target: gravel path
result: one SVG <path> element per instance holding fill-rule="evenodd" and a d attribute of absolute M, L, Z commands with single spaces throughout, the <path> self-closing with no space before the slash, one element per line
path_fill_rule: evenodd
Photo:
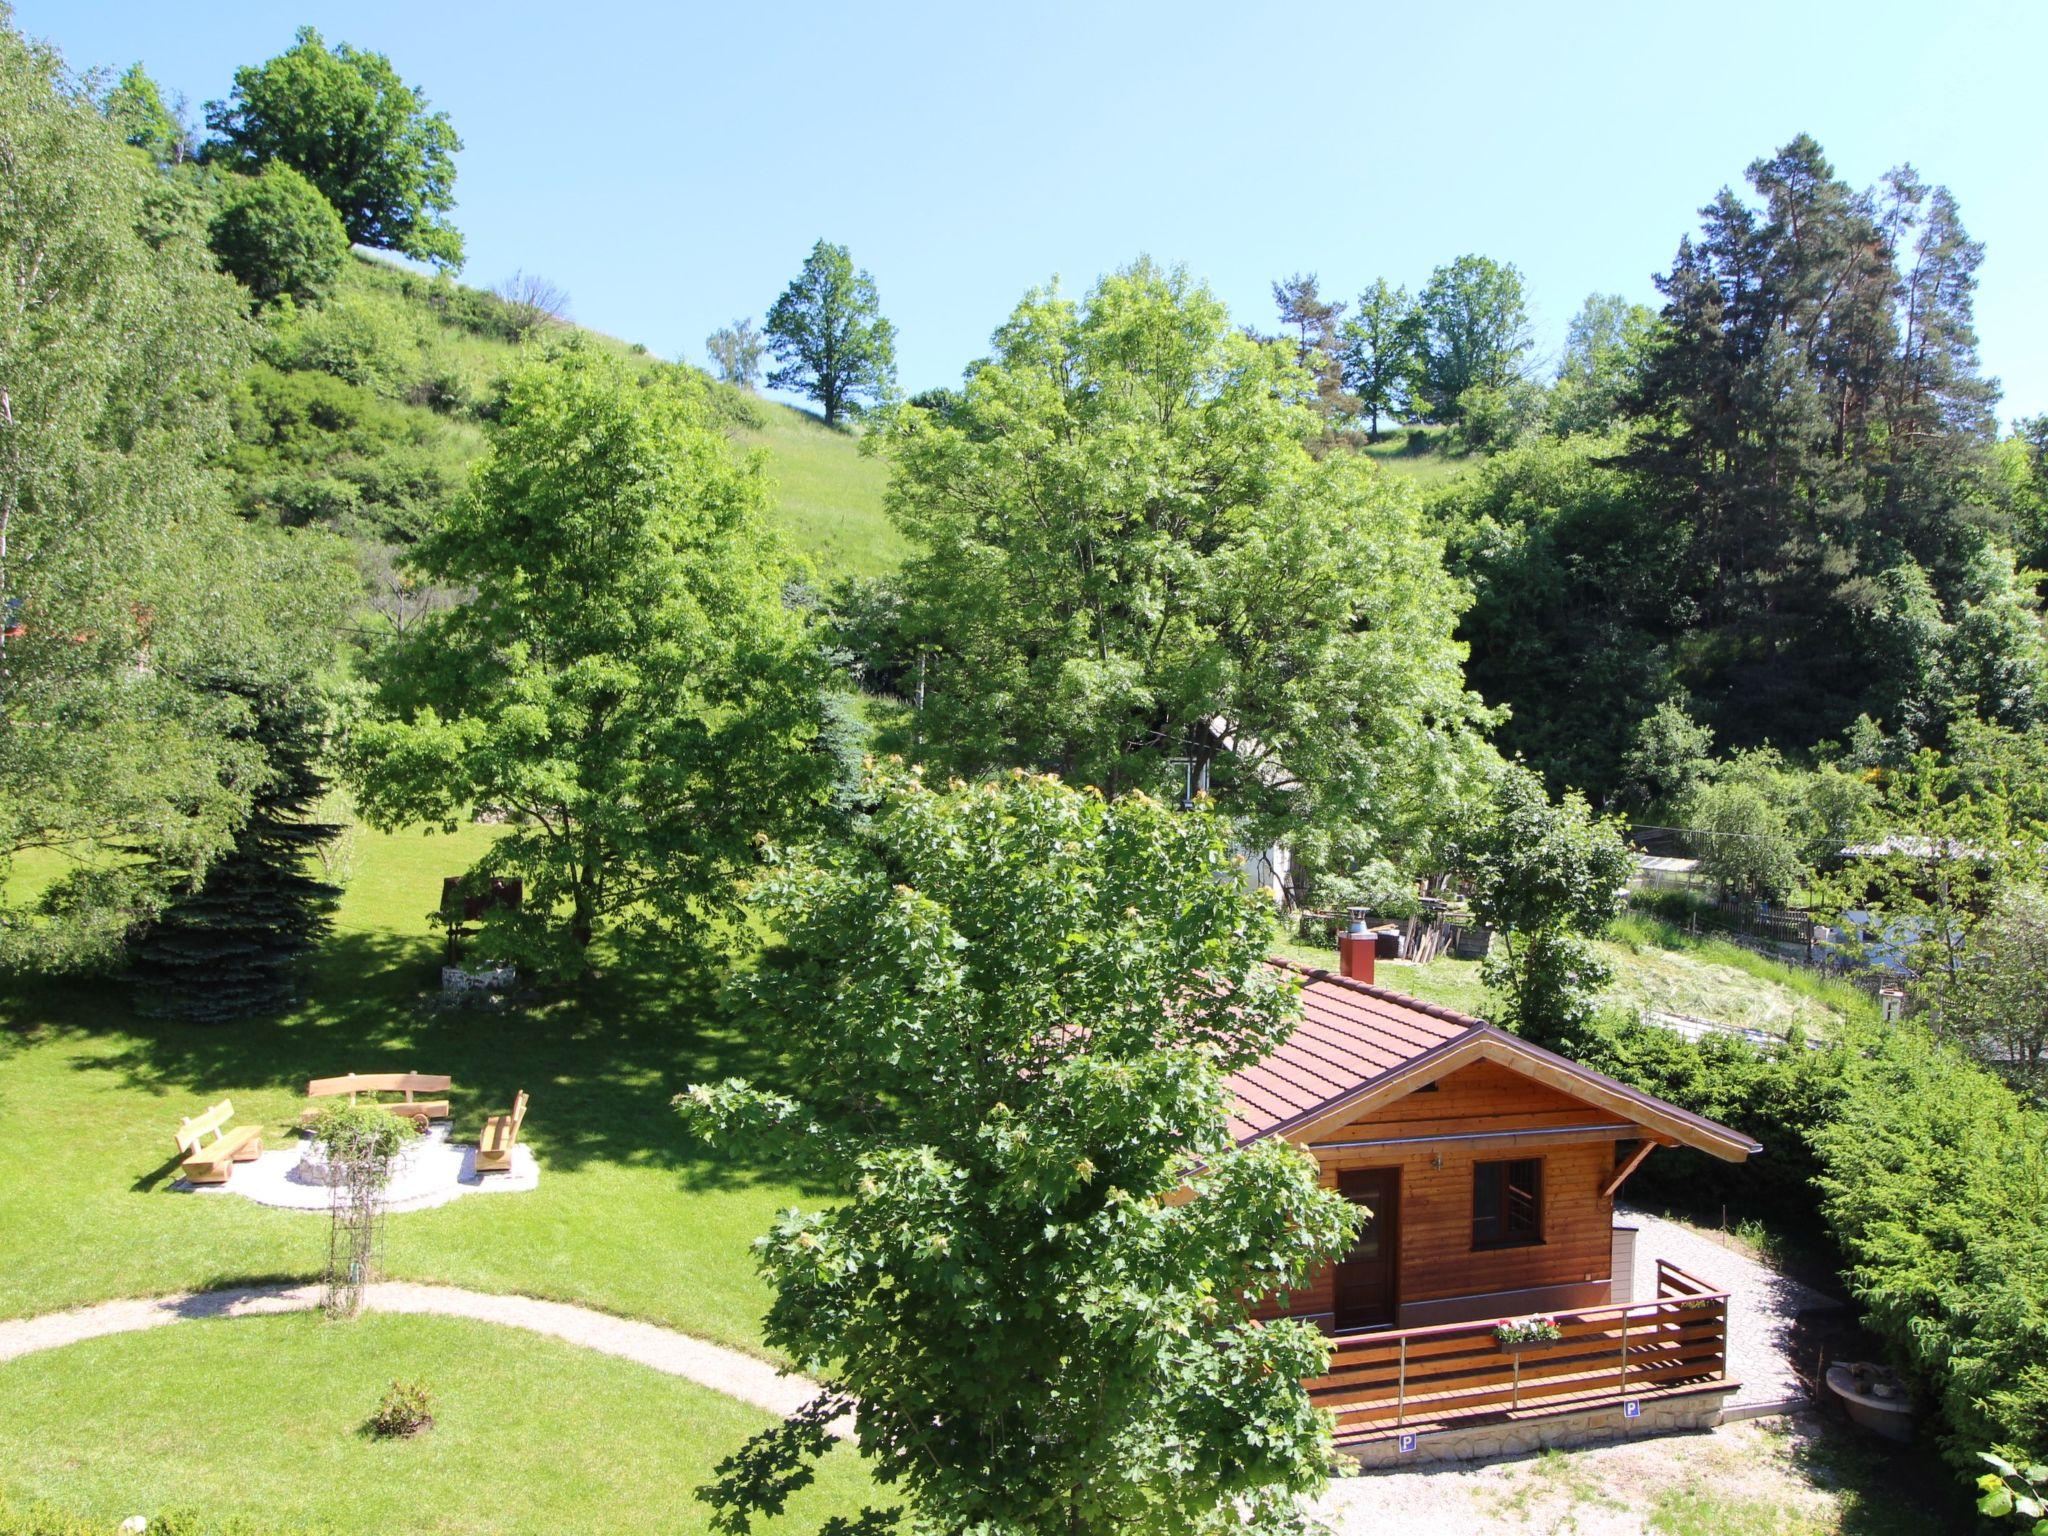
<path fill-rule="evenodd" d="M 526 1329 L 693 1381 L 780 1417 L 789 1415 L 817 1394 L 817 1385 L 745 1354 L 648 1323 L 628 1320 L 572 1304 L 408 1282 L 381 1282 L 365 1289 L 366 1311 L 452 1316 Z M 311 1285 L 236 1288 L 103 1303 L 79 1309 L 0 1323 L 0 1361 L 107 1335 L 140 1331 L 188 1320 L 261 1316 L 317 1308 L 322 1287 Z M 843 1439 L 851 1436 L 851 1421 L 843 1418 L 832 1430 Z"/>
<path fill-rule="evenodd" d="M 1618 1205 L 1617 1222 L 1639 1228 L 1634 1293 L 1639 1299 L 1655 1295 L 1655 1264 L 1660 1257 L 1717 1289 L 1730 1291 L 1728 1373 L 1742 1384 L 1728 1405 L 1731 1409 L 1800 1402 L 1806 1397 L 1789 1352 L 1793 1318 L 1802 1311 L 1839 1306 L 1840 1302 L 1789 1278 L 1719 1240 L 1714 1234 Z"/>

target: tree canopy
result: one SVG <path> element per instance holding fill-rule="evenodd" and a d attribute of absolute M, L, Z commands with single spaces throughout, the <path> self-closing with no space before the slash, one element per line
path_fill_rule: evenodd
<path fill-rule="evenodd" d="M 935 791 L 910 774 L 888 769 L 869 793 L 878 809 L 853 843 L 789 865 L 765 890 L 767 922 L 789 940 L 765 962 L 757 990 L 769 1030 L 804 1071 L 800 1099 L 739 1082 L 697 1085 L 677 1101 L 691 1124 L 714 1139 L 767 1132 L 834 1192 L 830 1205 L 781 1215 L 759 1252 L 774 1294 L 766 1337 L 827 1383 L 821 1404 L 732 1457 L 711 1497 L 728 1532 L 778 1508 L 828 1443 L 818 1425 L 857 1399 L 857 1441 L 881 1484 L 909 1496 L 920 1529 L 1071 1533 L 1280 1533 L 1304 1528 L 1295 1502 L 1326 1478 L 1329 1430 L 1301 1384 L 1325 1365 L 1328 1347 L 1311 1323 L 1250 1321 L 1249 1302 L 1300 1283 L 1350 1241 L 1355 1215 L 1302 1152 L 1277 1139 L 1236 1147 L 1226 1130 L 1223 1075 L 1268 1053 L 1292 1030 L 1296 1004 L 1278 973 L 1263 963 L 1272 915 L 1233 878 L 1221 823 L 1135 795 L 1114 801 L 1031 775 Z"/>
<path fill-rule="evenodd" d="M 780 364 L 768 377 L 769 388 L 796 390 L 819 402 L 827 425 L 837 425 L 847 415 L 891 396 L 895 385 L 894 326 L 880 313 L 878 291 L 868 272 L 855 270 L 847 247 L 818 240 L 803 267 L 768 312 L 765 330 L 768 347 Z"/>
<path fill-rule="evenodd" d="M 1103 279 L 1080 304 L 1050 289 L 1031 292 L 996 334 L 994 357 L 971 372 L 962 397 L 944 412 L 902 411 L 890 436 L 892 515 L 918 545 L 904 573 L 903 631 L 927 651 L 919 740 L 933 759 L 963 773 L 1016 764 L 1051 769 L 1116 794 L 1134 786 L 1173 796 L 1200 783 L 1253 834 L 1361 856 L 1378 841 L 1411 842 L 1450 812 L 1485 755 L 1452 630 L 1463 600 L 1410 498 L 1355 454 L 1315 460 L 1304 445 L 1321 424 L 1284 343 L 1258 343 L 1232 327 L 1222 304 L 1184 272 L 1141 263 Z"/>
<path fill-rule="evenodd" d="M 829 788 L 830 763 L 809 750 L 818 729 L 819 675 L 812 646 L 781 598 L 779 556 L 761 521 L 765 492 L 759 460 L 735 450 L 709 410 L 702 382 L 671 368 L 642 379 L 588 347 L 574 346 L 514 373 L 474 487 L 418 545 L 410 564 L 429 582 L 475 590 L 471 600 L 422 620 L 381 659 L 378 710 L 354 731 L 346 758 L 366 814 L 380 825 L 451 821 L 476 809 L 503 809 L 516 819 L 477 870 L 525 879 L 526 907 L 487 941 L 544 966 L 576 969 L 603 924 L 625 916 L 649 934 L 689 938 L 731 901 L 734 876 L 758 861 L 760 838 L 803 830 Z"/>
<path fill-rule="evenodd" d="M 1503 390 L 1522 376 L 1525 358 L 1532 345 L 1521 274 L 1514 265 L 1471 253 L 1436 268 L 1418 295 L 1410 321 L 1418 367 L 1417 392 L 1434 420 L 1461 421 L 1465 410 L 1464 396 L 1474 389 Z"/>
<path fill-rule="evenodd" d="M 225 399 L 248 347 L 244 294 L 217 270 L 194 223 L 157 218 L 154 182 L 91 103 L 70 92 L 56 57 L 0 27 L 0 140 L 8 145 L 7 198 L 0 205 L 0 279 L 12 298 L 0 320 L 0 865 L 36 861 L 0 898 L 0 962 L 53 966 L 103 958 L 181 884 L 198 878 L 231 844 L 266 768 L 243 705 L 204 684 L 224 669 L 294 675 L 313 665 L 330 636 L 338 585 L 318 543 L 261 537 L 229 516 L 213 469 L 228 442 Z"/>
<path fill-rule="evenodd" d="M 223 268 L 245 285 L 259 305 L 272 305 L 285 298 L 299 304 L 317 304 L 330 290 L 350 252 L 348 237 L 332 205 L 308 180 L 285 164 L 272 163 L 252 176 L 235 178 L 223 194 L 210 226 L 210 243 Z"/>
<path fill-rule="evenodd" d="M 263 64 L 237 69 L 230 98 L 206 105 L 207 126 L 220 136 L 218 154 L 250 169 L 280 161 L 308 178 L 334 204 L 352 241 L 455 269 L 463 264 L 462 236 L 444 216 L 454 205 L 455 155 L 463 147 L 446 113 L 430 111 L 424 93 L 404 82 L 385 55 L 342 44 L 330 50 L 317 30 L 303 26 L 290 49 Z"/>

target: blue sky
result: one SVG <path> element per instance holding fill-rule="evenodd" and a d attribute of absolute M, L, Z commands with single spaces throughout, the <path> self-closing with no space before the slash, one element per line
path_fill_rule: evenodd
<path fill-rule="evenodd" d="M 196 103 L 226 93 L 233 68 L 280 52 L 299 23 L 390 55 L 463 134 L 456 217 L 470 244 L 466 279 L 488 285 L 523 267 L 567 288 L 579 321 L 697 361 L 712 327 L 766 309 L 819 235 L 850 245 L 898 326 L 904 386 L 952 383 L 1024 290 L 1057 274 L 1073 289 L 1142 252 L 1190 265 L 1247 321 L 1271 324 L 1270 280 L 1308 269 L 1342 295 L 1381 275 L 1417 286 L 1435 263 L 1475 250 L 1521 266 L 1546 355 L 1587 292 L 1613 291 L 1646 301 L 1700 203 L 1794 133 L 1810 131 L 1857 186 L 1904 160 L 1957 192 L 1969 229 L 1989 246 L 1977 309 L 1987 369 L 2004 380 L 2006 417 L 2048 410 L 2048 226 L 2040 65 L 2048 53 L 2048 5 L 2026 0 L 1840 3 L 1321 5 L 1038 3 L 691 5 L 591 0 L 569 5 L 219 0 L 177 7 L 131 0 L 18 0 L 19 25 L 58 44 L 74 66 L 145 64 Z"/>

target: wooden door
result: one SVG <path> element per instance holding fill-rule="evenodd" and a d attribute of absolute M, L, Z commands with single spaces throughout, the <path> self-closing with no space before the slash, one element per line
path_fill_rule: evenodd
<path fill-rule="evenodd" d="M 1341 1330 L 1393 1325 L 1398 1302 L 1400 1169 L 1396 1168 L 1339 1170 L 1338 1189 L 1348 1199 L 1371 1211 L 1353 1249 L 1335 1268 L 1334 1326 Z"/>

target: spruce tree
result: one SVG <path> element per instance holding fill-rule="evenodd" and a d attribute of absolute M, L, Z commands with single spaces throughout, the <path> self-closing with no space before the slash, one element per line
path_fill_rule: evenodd
<path fill-rule="evenodd" d="M 308 856 L 342 830 L 313 816 L 328 784 L 319 767 L 325 716 L 317 696 L 306 685 L 236 677 L 213 680 L 212 690 L 239 700 L 247 710 L 246 735 L 263 753 L 265 775 L 231 851 L 216 862 L 201 881 L 185 886 L 158 920 L 131 943 L 132 975 L 144 989 L 146 1008 L 159 1016 L 211 1023 L 275 1013 L 290 1001 L 293 962 L 327 933 L 337 888 L 307 870 Z"/>

